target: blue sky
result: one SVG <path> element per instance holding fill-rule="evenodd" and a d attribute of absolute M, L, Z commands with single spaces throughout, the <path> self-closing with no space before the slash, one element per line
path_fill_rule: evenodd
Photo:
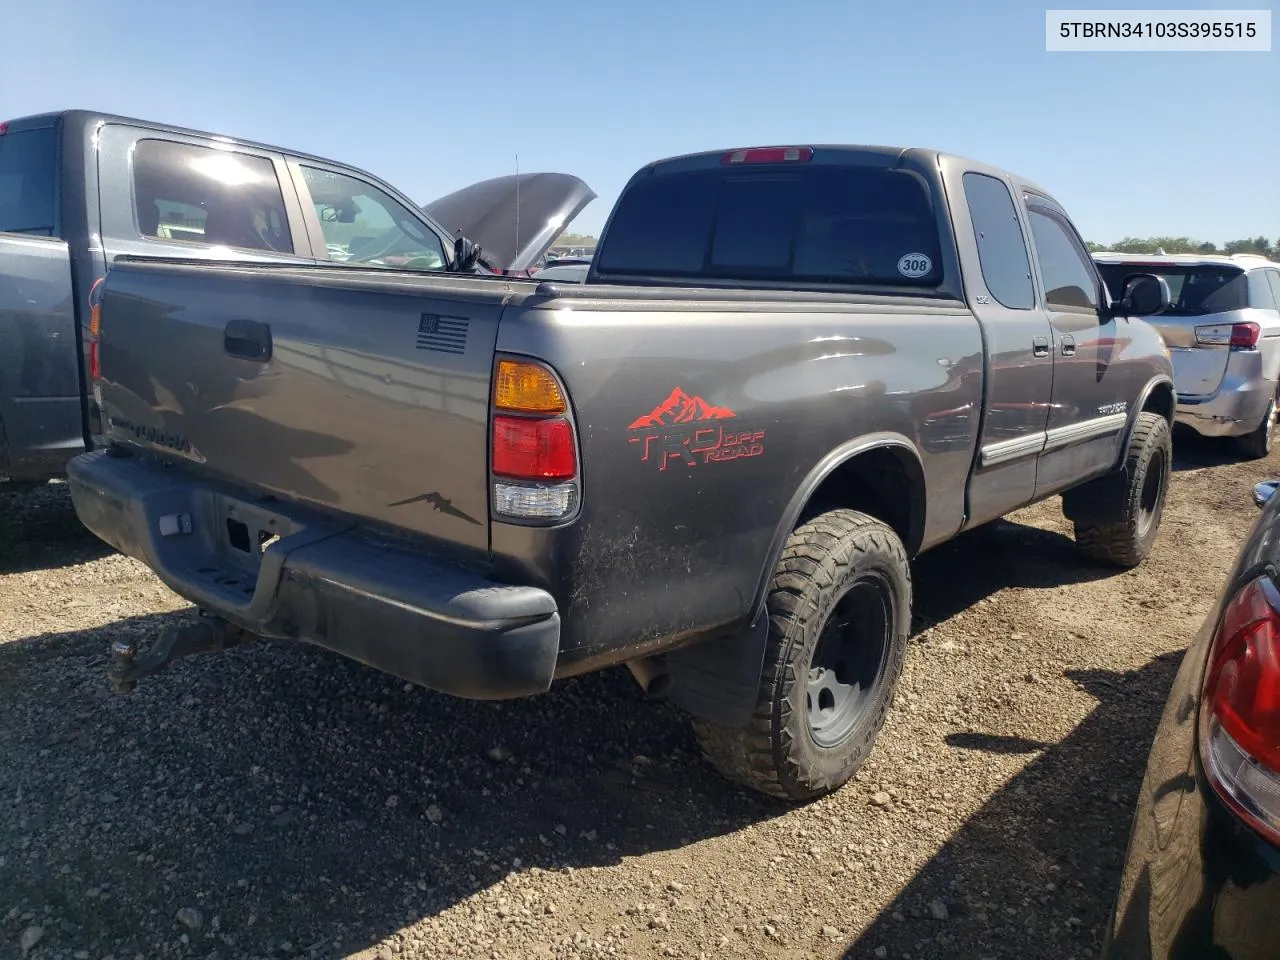
<path fill-rule="evenodd" d="M 43 0 L 10 7 L 0 67 L 0 119 L 75 106 L 165 121 L 316 153 L 369 169 L 423 202 L 476 180 L 513 171 L 518 150 L 521 169 L 575 172 L 600 194 L 572 227 L 596 231 L 631 172 L 652 159 L 695 150 L 769 143 L 855 142 L 938 147 L 1003 166 L 1039 182 L 1063 201 L 1088 239 L 1180 234 L 1220 242 L 1248 235 L 1280 236 L 1280 51 L 1243 53 L 1046 53 L 1044 4 L 915 0 L 909 3 L 809 0 L 792 4 L 714 0 L 447 3 L 442 0 L 309 0 L 130 0 L 107 5 Z M 1258 0 L 1198 8 L 1265 7 Z"/>

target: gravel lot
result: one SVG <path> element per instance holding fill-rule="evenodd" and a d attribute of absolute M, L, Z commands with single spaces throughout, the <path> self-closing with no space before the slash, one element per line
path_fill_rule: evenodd
<path fill-rule="evenodd" d="M 108 642 L 125 634 L 145 638 L 191 611 L 140 565 L 112 553 L 79 527 L 62 485 L 0 497 L 0 957 L 81 960 L 152 958 L 717 957 L 1096 958 L 1151 734 L 1181 652 L 1219 586 L 1253 517 L 1251 483 L 1280 472 L 1280 455 L 1263 464 L 1219 461 L 1219 448 L 1178 437 L 1179 464 L 1156 553 L 1140 570 L 1119 574 L 1087 565 L 1074 551 L 1056 499 L 943 547 L 916 562 L 918 625 L 897 704 L 869 763 L 839 795 L 793 810 L 728 787 L 699 759 L 686 722 L 672 707 L 645 702 L 624 670 L 569 681 L 542 698 L 494 705 L 452 701 L 303 645 L 258 645 L 180 662 L 127 698 L 110 694 L 104 678 Z"/>

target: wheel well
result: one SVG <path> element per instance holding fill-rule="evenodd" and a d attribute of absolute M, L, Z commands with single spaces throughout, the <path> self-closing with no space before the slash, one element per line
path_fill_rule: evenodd
<path fill-rule="evenodd" d="M 797 520 L 797 526 L 829 510 L 843 508 L 860 510 L 886 523 L 899 535 L 910 556 L 918 550 L 923 540 L 925 515 L 925 487 L 923 473 L 919 463 L 906 449 L 897 447 L 879 447 L 856 455 L 841 464 L 822 480 L 809 497 Z"/>
<path fill-rule="evenodd" d="M 1142 408 L 1143 412 L 1152 412 L 1160 414 L 1172 425 L 1175 412 L 1175 397 L 1173 389 L 1169 384 L 1161 382 L 1155 385 L 1145 400 Z"/>

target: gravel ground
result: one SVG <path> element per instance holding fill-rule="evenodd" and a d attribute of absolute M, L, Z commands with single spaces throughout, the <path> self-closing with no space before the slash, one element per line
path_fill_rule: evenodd
<path fill-rule="evenodd" d="M 126 698 L 109 693 L 104 675 L 108 642 L 124 635 L 146 638 L 192 612 L 140 565 L 112 553 L 79 527 L 62 485 L 0 496 L 0 957 L 79 960 L 154 958 L 524 958 L 528 957 L 1095 958 L 1114 890 L 1146 751 L 1180 654 L 1218 588 L 1253 517 L 1251 483 L 1280 472 L 1280 455 L 1263 464 L 1220 461 L 1219 448 L 1179 438 L 1179 465 L 1155 555 L 1139 570 L 1120 574 L 1090 566 L 1076 555 L 1056 499 L 946 545 L 916 562 L 918 621 L 897 704 L 868 764 L 842 792 L 799 809 L 782 806 L 728 786 L 698 758 L 686 721 L 668 705 L 646 702 L 623 670 L 577 679 L 532 700 L 488 705 L 443 698 L 305 645 L 257 645 L 182 661 Z"/>

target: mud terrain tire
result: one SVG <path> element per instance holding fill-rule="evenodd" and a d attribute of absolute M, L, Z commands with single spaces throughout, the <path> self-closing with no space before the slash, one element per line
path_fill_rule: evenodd
<path fill-rule="evenodd" d="M 904 662 L 911 620 L 911 577 L 906 552 L 899 537 L 885 523 L 860 512 L 840 508 L 821 515 L 795 529 L 782 552 L 767 601 L 769 634 L 755 712 L 744 728 L 696 720 L 695 734 L 707 758 L 726 776 L 765 794 L 793 801 L 807 801 L 842 787 L 866 759 L 885 720 Z"/>

